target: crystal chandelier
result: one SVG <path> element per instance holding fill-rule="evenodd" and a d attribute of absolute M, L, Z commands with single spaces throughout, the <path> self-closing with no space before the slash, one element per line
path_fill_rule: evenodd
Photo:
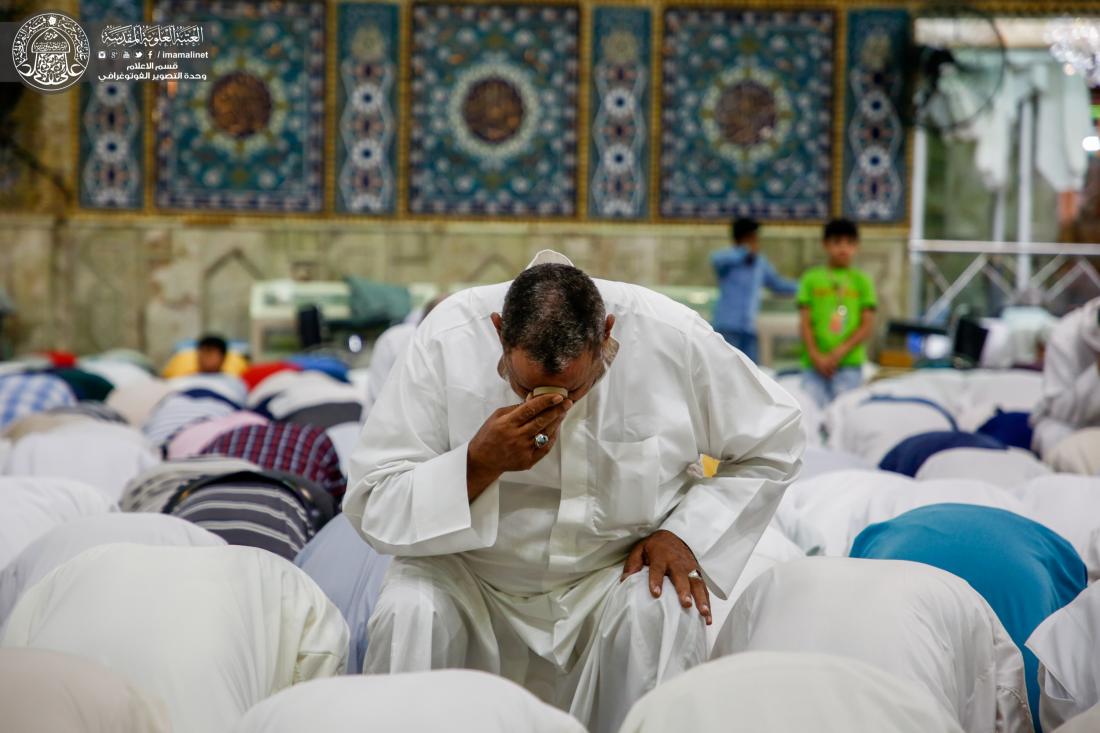
<path fill-rule="evenodd" d="M 1090 86 L 1100 86 L 1100 18 L 1074 18 L 1051 21 L 1046 32 L 1046 40 L 1055 59 L 1066 66 L 1067 73 L 1076 73 L 1084 76 Z"/>

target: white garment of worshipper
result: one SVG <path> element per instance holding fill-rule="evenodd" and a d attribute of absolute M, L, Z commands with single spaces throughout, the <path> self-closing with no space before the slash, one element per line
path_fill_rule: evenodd
<path fill-rule="evenodd" d="M 350 636 L 347 674 L 360 674 L 368 645 L 367 624 L 381 590 L 383 580 L 393 557 L 376 553 L 362 538 L 344 515 L 340 514 L 327 523 L 309 542 L 293 562 L 310 576 L 342 613 L 349 626 Z"/>
<path fill-rule="evenodd" d="M 1044 363 L 1042 397 L 1032 410 L 1031 423 L 1034 430 L 1032 447 L 1045 461 L 1060 442 L 1078 430 L 1089 427 L 1100 427 L 1100 322 L 1100 297 L 1065 315 L 1054 329 L 1047 346 Z"/>
<path fill-rule="evenodd" d="M 812 445 L 808 445 L 803 455 L 803 467 L 799 475 L 799 480 L 804 480 L 827 473 L 843 470 L 855 469 L 874 470 L 876 467 L 863 458 L 851 453 Z"/>
<path fill-rule="evenodd" d="M 324 431 L 331 441 L 338 457 L 341 471 L 347 476 L 350 466 L 351 458 L 358 446 L 359 439 L 362 429 L 362 424 L 357 423 L 342 423 L 328 428 Z"/>
<path fill-rule="evenodd" d="M 651 691 L 635 705 L 618 733 L 668 733 L 675 730 L 696 733 L 728 733 L 733 730 L 757 733 L 787 733 L 807 731 L 819 733 L 963 733 L 957 722 L 926 690 L 914 682 L 899 678 L 863 662 L 838 656 L 771 652 L 751 652 L 721 658 L 697 667 Z"/>
<path fill-rule="evenodd" d="M 1026 644 L 1039 661 L 1040 707 L 1040 720 L 1044 730 L 1049 731 L 1100 703 L 1100 654 L 1096 653 L 1100 645 L 1100 584 L 1091 584 L 1071 602 L 1048 617 L 1033 631 Z"/>
<path fill-rule="evenodd" d="M 1022 501 L 1026 508 L 1026 516 L 1046 526 L 1070 542 L 1086 565 L 1090 581 L 1100 579 L 1100 477 L 1089 477 L 1070 474 L 1054 474 L 1036 478 L 1024 484 L 1014 487 L 1011 492 Z"/>
<path fill-rule="evenodd" d="M 776 516 L 779 528 L 808 554 L 822 554 L 832 556 L 847 556 L 857 535 L 869 525 L 889 520 L 915 508 L 942 503 L 962 503 L 999 508 L 1029 517 L 1026 506 L 1009 492 L 989 483 L 960 479 L 920 481 L 888 471 L 840 471 L 793 483 Z"/>
<path fill-rule="evenodd" d="M 247 407 L 254 409 L 269 401 L 293 385 L 302 372 L 295 370 L 284 370 L 271 375 L 258 384 L 247 396 Z"/>
<path fill-rule="evenodd" d="M 126 418 L 131 425 L 138 426 L 143 425 L 158 403 L 163 399 L 174 392 L 173 388 L 167 381 L 155 378 L 147 381 L 137 381 L 122 385 L 117 385 L 107 397 L 106 404 L 116 410 Z"/>
<path fill-rule="evenodd" d="M 225 540 L 203 528 L 175 516 L 156 514 L 113 513 L 75 518 L 54 528 L 34 541 L 0 571 L 0 625 L 8 617 L 22 593 L 56 568 L 86 550 L 100 545 L 124 542 L 143 545 L 180 546 L 224 546 Z"/>
<path fill-rule="evenodd" d="M 711 597 L 712 624 L 706 627 L 708 655 L 711 652 L 724 625 L 727 615 L 741 595 L 757 577 L 776 565 L 805 557 L 805 553 L 774 526 L 768 526 L 756 546 L 734 588 L 727 599 Z"/>
<path fill-rule="evenodd" d="M 279 420 L 299 410 L 328 403 L 362 403 L 365 397 L 351 384 L 338 380 L 327 374 L 316 371 L 292 372 L 294 379 L 288 381 L 284 388 L 271 399 L 267 406 L 267 410 L 275 419 Z"/>
<path fill-rule="evenodd" d="M 1076 716 L 1057 728 L 1053 733 L 1096 733 L 1100 728 L 1100 703 L 1080 715 Z"/>
<path fill-rule="evenodd" d="M 816 400 L 805 391 L 801 385 L 803 374 L 799 373 L 780 376 L 776 378 L 777 383 L 795 399 L 802 411 L 802 425 L 807 443 L 807 448 L 816 448 L 824 445 L 823 427 L 824 415 L 821 407 Z"/>
<path fill-rule="evenodd" d="M 80 359 L 77 366 L 82 370 L 102 377 L 113 384 L 116 389 L 130 385 L 150 382 L 156 378 L 147 371 L 136 364 L 118 360 L 91 358 L 93 359 Z"/>
<path fill-rule="evenodd" d="M 569 412 L 548 455 L 529 471 L 506 473 L 470 505 L 465 478 L 467 444 L 494 410 L 520 401 L 498 371 L 502 348 L 489 314 L 501 311 L 508 283 L 465 290 L 444 300 L 422 324 L 366 423 L 352 469 L 343 511 L 379 552 L 397 555 L 370 623 L 366 671 L 418 671 L 445 666 L 475 668 L 502 674 L 573 714 L 595 733 L 614 731 L 632 702 L 648 689 L 705 657 L 704 625 L 695 608 L 682 609 L 667 579 L 659 599 L 650 596 L 645 570 L 619 583 L 628 550 L 657 529 L 670 530 L 693 550 L 712 595 L 728 596 L 796 470 L 804 442 L 794 401 L 691 310 L 640 286 L 596 280 L 607 311 L 616 318 L 612 334 L 620 348 L 605 376 Z M 701 453 L 721 459 L 715 477 L 695 480 L 689 472 Z"/>
<path fill-rule="evenodd" d="M 891 449 L 906 438 L 926 432 L 953 430 L 957 428 L 952 416 L 943 406 L 915 399 L 864 395 L 860 401 L 852 403 L 848 393 L 832 403 L 826 410 L 824 424 L 828 436 L 827 447 L 856 455 L 872 465 L 877 465 Z"/>
<path fill-rule="evenodd" d="M 1048 454 L 1048 460 L 1053 469 L 1059 472 L 1079 474 L 1089 476 L 1100 476 L 1100 427 L 1082 429 L 1061 440 L 1057 444 Z"/>
<path fill-rule="evenodd" d="M 943 479 L 967 479 L 983 481 L 1008 489 L 1026 483 L 1034 478 L 1050 475 L 1052 471 L 1029 452 L 1016 449 L 1002 451 L 974 448 L 953 448 L 933 454 L 922 464 L 915 477 L 919 481 Z"/>
<path fill-rule="evenodd" d="M 80 481 L 54 477 L 20 477 L 0 476 L 0 568 L 6 567 L 24 548 L 56 526 L 80 517 L 102 514 L 118 510 L 116 505 L 97 489 Z"/>
<path fill-rule="evenodd" d="M 3 471 L 6 475 L 55 476 L 76 479 L 96 487 L 110 500 L 118 501 L 130 480 L 161 462 L 161 458 L 150 446 L 140 431 L 125 425 L 85 419 L 76 421 L 46 432 L 27 435 L 15 443 L 8 454 Z"/>
<path fill-rule="evenodd" d="M 1 649 L 0 654 L 0 708 L 3 712 L 3 728 L 10 733 L 171 733 L 171 728 L 163 702 L 145 695 L 123 677 L 92 660 L 41 649 Z"/>
<path fill-rule="evenodd" d="M 416 333 L 417 324 L 409 323 L 402 323 L 391 327 L 382 333 L 375 342 L 370 361 L 368 388 L 364 410 L 364 421 L 376 402 L 393 367 L 404 354 Z"/>
<path fill-rule="evenodd" d="M 470 733 L 585 733 L 584 727 L 573 717 L 542 702 L 518 685 L 497 676 L 470 670 L 439 670 L 429 672 L 381 675 L 351 676 L 312 681 L 294 686 L 256 705 L 232 728 L 232 733 L 301 733 L 305 731 L 323 731 L 327 733 L 360 733 L 364 731 L 387 731 Z"/>
<path fill-rule="evenodd" d="M 156 547 L 114 543 L 90 549 L 62 565 L 25 592 L 6 623 L 1 646 L 51 649 L 99 660 L 146 693 L 166 702 L 174 733 L 216 733 L 227 730 L 253 705 L 295 682 L 340 674 L 345 667 L 348 628 L 337 610 L 305 574 L 275 554 L 251 547 Z"/>
<path fill-rule="evenodd" d="M 932 566 L 914 562 L 819 557 L 775 565 L 749 586 L 732 609 L 712 653 L 714 657 L 753 651 L 806 652 L 838 655 L 866 662 L 900 678 L 915 682 L 930 693 L 967 733 L 1032 733 L 1022 655 L 987 602 L 962 579 Z"/>
<path fill-rule="evenodd" d="M 216 393 L 237 404 L 243 404 L 247 398 L 248 392 L 247 385 L 240 377 L 223 372 L 217 373 L 196 373 L 167 380 L 175 392 L 182 392 L 199 389 L 208 390 Z"/>

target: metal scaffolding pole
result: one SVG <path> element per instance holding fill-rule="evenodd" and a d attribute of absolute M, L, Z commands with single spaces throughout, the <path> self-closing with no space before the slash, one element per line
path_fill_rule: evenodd
<path fill-rule="evenodd" d="M 1019 168 L 1017 242 L 1025 245 L 1032 241 L 1032 216 L 1035 133 L 1035 98 L 1029 97 L 1022 102 L 1019 132 Z M 1016 281 L 1017 298 L 1024 295 L 1029 288 L 1032 274 L 1032 256 L 1026 247 L 1020 253 L 1017 260 Z"/>
<path fill-rule="evenodd" d="M 926 210 L 928 151 L 927 131 L 918 125 L 914 133 L 912 185 L 911 191 L 909 260 L 910 278 L 908 311 L 911 318 L 920 318 L 922 309 L 923 252 L 912 244 L 924 240 L 924 225 Z"/>

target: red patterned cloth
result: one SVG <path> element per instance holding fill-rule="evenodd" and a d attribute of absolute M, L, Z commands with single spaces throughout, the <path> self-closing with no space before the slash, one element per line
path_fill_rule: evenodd
<path fill-rule="evenodd" d="M 251 461 L 264 469 L 289 472 L 315 482 L 336 499 L 342 497 L 346 487 L 346 480 L 340 469 L 339 458 L 332 442 L 324 431 L 313 426 L 284 423 L 272 423 L 264 425 L 249 425 L 234 429 L 220 435 L 204 449 L 201 453 L 233 457 Z"/>

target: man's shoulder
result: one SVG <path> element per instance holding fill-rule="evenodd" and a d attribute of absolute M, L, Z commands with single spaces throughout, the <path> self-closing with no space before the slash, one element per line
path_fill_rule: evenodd
<path fill-rule="evenodd" d="M 851 279 L 865 286 L 873 288 L 874 286 L 874 282 L 870 275 L 865 271 L 856 267 L 852 267 L 849 271 Z"/>
<path fill-rule="evenodd" d="M 604 300 L 607 312 L 615 315 L 617 320 L 625 326 L 624 318 L 629 321 L 633 321 L 643 327 L 647 324 L 652 325 L 662 325 L 684 333 L 688 332 L 700 322 L 706 323 L 695 311 L 665 295 L 642 285 L 623 282 L 594 279 Z"/>

